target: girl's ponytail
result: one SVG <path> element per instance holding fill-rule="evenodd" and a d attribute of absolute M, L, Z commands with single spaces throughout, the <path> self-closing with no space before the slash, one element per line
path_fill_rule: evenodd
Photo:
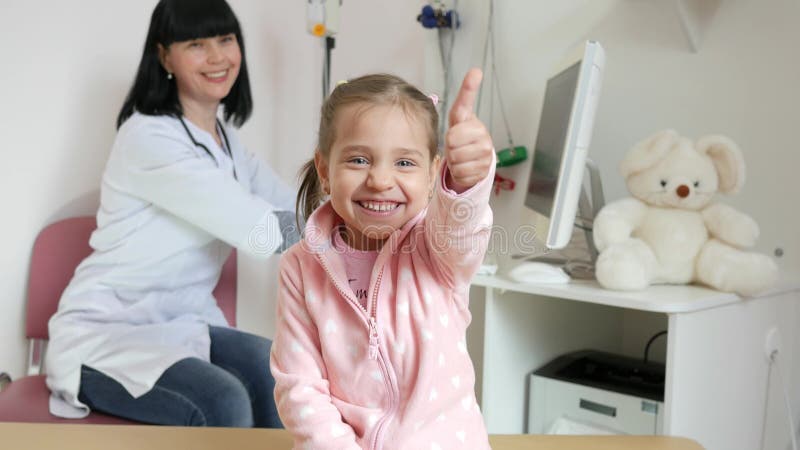
<path fill-rule="evenodd" d="M 324 196 L 319 178 L 316 169 L 314 157 L 303 166 L 300 172 L 301 183 L 298 192 L 296 204 L 296 217 L 298 228 L 302 230 L 305 224 L 315 209 L 323 203 Z"/>

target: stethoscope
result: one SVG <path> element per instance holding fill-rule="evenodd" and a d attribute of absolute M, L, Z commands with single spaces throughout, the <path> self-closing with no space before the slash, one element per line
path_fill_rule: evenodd
<path fill-rule="evenodd" d="M 235 165 L 227 134 L 218 118 L 216 121 L 217 127 L 223 138 L 224 143 L 223 150 L 231 159 L 234 179 L 238 181 Z M 219 163 L 210 150 L 203 144 L 197 141 L 189 129 L 182 117 L 178 117 L 183 127 L 190 139 L 194 144 L 196 146 L 203 148 L 208 155 L 216 162 L 219 168 Z"/>

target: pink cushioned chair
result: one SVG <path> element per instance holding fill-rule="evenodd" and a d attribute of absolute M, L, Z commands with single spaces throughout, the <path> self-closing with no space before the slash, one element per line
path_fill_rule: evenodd
<path fill-rule="evenodd" d="M 95 424 L 134 424 L 135 422 L 95 412 L 83 419 L 63 419 L 49 414 L 49 391 L 46 386 L 42 363 L 48 337 L 48 321 L 56 311 L 61 294 L 72 277 L 77 266 L 92 250 L 89 245 L 89 237 L 96 226 L 95 217 L 88 216 L 61 220 L 46 227 L 40 232 L 35 241 L 31 259 L 26 308 L 26 336 L 29 341 L 28 375 L 8 384 L 0 389 L 0 422 L 90 423 Z M 236 326 L 236 255 L 235 249 L 223 267 L 220 279 L 214 291 L 214 295 L 227 320 L 232 326 Z"/>

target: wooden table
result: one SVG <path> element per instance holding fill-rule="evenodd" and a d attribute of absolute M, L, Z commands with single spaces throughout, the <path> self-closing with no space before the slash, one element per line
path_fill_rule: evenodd
<path fill-rule="evenodd" d="M 96 425 L 9 423 L 0 423 L 0 448 L 10 450 L 226 450 L 289 450 L 293 447 L 290 435 L 284 430 L 215 428 L 199 428 L 133 425 Z M 531 435 L 492 435 L 490 439 L 493 450 L 684 450 L 702 450 L 698 444 L 688 439 L 682 438 L 654 436 L 556 436 Z"/>

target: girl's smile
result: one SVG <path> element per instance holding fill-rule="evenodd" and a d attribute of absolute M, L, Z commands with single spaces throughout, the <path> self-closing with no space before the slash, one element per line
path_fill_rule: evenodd
<path fill-rule="evenodd" d="M 365 209 L 365 213 L 380 216 L 388 216 L 397 213 L 402 203 L 390 201 L 375 201 L 370 200 L 366 201 L 357 201 L 357 203 L 360 207 Z"/>
<path fill-rule="evenodd" d="M 329 192 L 333 208 L 345 223 L 346 241 L 351 247 L 362 250 L 378 250 L 390 234 L 404 225 L 427 206 L 438 166 L 438 159 L 431 160 L 426 126 L 399 105 L 375 105 L 353 104 L 344 107 L 338 117 L 336 138 L 327 161 L 317 153 L 316 164 L 320 179 Z"/>

